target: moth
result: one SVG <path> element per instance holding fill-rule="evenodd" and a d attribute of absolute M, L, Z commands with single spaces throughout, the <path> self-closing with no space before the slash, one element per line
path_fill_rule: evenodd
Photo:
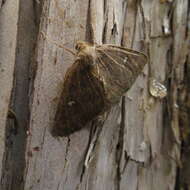
<path fill-rule="evenodd" d="M 78 41 L 75 47 L 76 51 L 76 59 L 72 66 L 67 71 L 64 79 L 62 91 L 55 117 L 54 126 L 52 132 L 54 136 L 67 136 L 79 130 L 87 125 L 87 124 L 98 116 L 109 110 L 113 105 L 118 103 L 120 99 L 131 87 L 147 62 L 147 56 L 144 54 L 134 50 L 114 45 L 105 44 L 101 45 L 95 45 L 82 41 Z"/>

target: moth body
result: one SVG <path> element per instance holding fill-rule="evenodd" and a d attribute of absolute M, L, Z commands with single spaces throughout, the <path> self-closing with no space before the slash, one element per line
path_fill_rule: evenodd
<path fill-rule="evenodd" d="M 120 99 L 130 88 L 142 70 L 147 61 L 147 57 L 143 53 L 118 46 L 105 44 L 103 45 L 93 45 L 79 40 L 76 45 L 77 56 L 76 60 L 73 64 L 67 71 L 64 80 L 62 91 L 55 118 L 55 124 L 53 128 L 53 136 L 66 136 L 84 127 L 91 121 L 111 108 L 111 106 L 119 102 Z"/>

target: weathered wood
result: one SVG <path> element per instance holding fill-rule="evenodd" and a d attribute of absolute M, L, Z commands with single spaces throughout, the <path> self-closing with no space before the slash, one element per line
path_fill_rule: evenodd
<path fill-rule="evenodd" d="M 2 12 L 6 13 L 2 19 L 1 29 L 5 30 L 8 37 L 4 35 L 2 39 L 7 40 L 6 43 L 10 44 L 10 40 L 14 41 L 13 46 L 13 50 L 6 49 L 6 45 L 2 44 L 1 48 L 4 50 L 4 55 L 7 55 L 6 59 L 7 65 L 15 67 L 14 74 L 13 76 L 13 71 L 7 75 L 6 82 L 11 82 L 14 75 L 14 80 L 13 91 L 11 85 L 12 95 L 12 99 L 5 103 L 10 104 L 12 110 L 14 111 L 15 115 L 16 122 L 10 122 L 14 119 L 7 119 L 6 134 L 6 148 L 4 151 L 3 169 L 1 171 L 1 184 L 0 189 L 23 189 L 23 174 L 25 166 L 25 159 L 26 133 L 28 125 L 29 113 L 29 82 L 32 82 L 32 77 L 29 70 L 31 60 L 34 53 L 34 47 L 36 39 L 36 34 L 38 30 L 38 25 L 39 20 L 38 16 L 40 12 L 40 5 L 35 2 L 25 0 L 23 1 L 13 1 L 7 0 L 3 5 Z M 7 93 L 6 97 L 8 100 L 9 96 Z M 9 27 L 7 29 L 7 22 Z M 8 84 L 5 89 L 9 87 Z M 10 60 L 14 58 L 14 60 Z"/>
<path fill-rule="evenodd" d="M 53 122 L 57 101 L 60 94 L 63 81 L 63 76 L 67 68 L 73 61 L 73 57 L 62 49 L 55 45 L 52 41 L 54 40 L 59 44 L 63 43 L 72 49 L 74 42 L 78 39 L 85 39 L 85 28 L 87 23 L 88 3 L 87 1 L 67 1 L 66 3 L 58 1 L 45 1 L 42 14 L 42 21 L 39 34 L 37 54 L 36 58 L 37 66 L 36 76 L 34 85 L 33 94 L 31 98 L 31 104 L 30 131 L 31 135 L 28 138 L 26 157 L 26 166 L 25 189 L 75 189 L 80 182 L 80 177 L 83 166 L 82 162 L 88 143 L 88 131 L 84 130 L 79 133 L 73 134 L 70 138 L 64 138 L 61 140 L 53 138 L 50 133 Z M 39 147 L 39 151 L 35 151 L 35 147 Z"/>
<path fill-rule="evenodd" d="M 171 125 L 177 147 L 174 156 L 177 161 L 179 166 L 178 175 L 178 182 L 176 185 L 177 189 L 190 189 L 190 169 L 188 161 L 190 157 L 189 150 L 190 144 L 189 140 L 190 122 L 190 111 L 189 94 L 190 74 L 189 69 L 190 61 L 190 50 L 189 46 L 190 40 L 190 29 L 189 25 L 190 21 L 190 11 L 189 6 L 190 6 L 189 2 L 180 0 L 176 2 L 174 9 L 173 22 L 173 44 L 172 59 L 173 63 L 172 67 L 171 88 L 171 100 L 169 105 L 171 109 L 171 118 L 172 120 Z"/>
<path fill-rule="evenodd" d="M 188 165 L 189 152 L 185 152 L 181 147 L 189 147 L 189 99 L 188 93 L 189 89 L 189 43 L 190 38 L 189 25 L 189 0 L 170 1 L 166 0 L 153 1 L 149 0 L 136 1 L 132 0 L 44 0 L 43 10 L 40 23 L 40 27 L 37 40 L 36 37 L 40 13 L 35 7 L 35 3 L 28 0 L 28 4 L 23 2 L 19 12 L 18 36 L 15 24 L 13 36 L 7 40 L 7 34 L 1 32 L 4 28 L 0 28 L 0 39 L 5 45 L 0 47 L 0 58 L 5 57 L 5 53 L 10 52 L 11 57 L 6 57 L 10 67 L 7 75 L 0 75 L 0 84 L 3 96 L 8 98 L 7 103 L 3 98 L 0 102 L 5 108 L 0 114 L 0 126 L 2 122 L 1 134 L 4 138 L 6 118 L 12 85 L 14 64 L 16 61 L 15 74 L 15 81 L 12 104 L 13 104 L 21 126 L 16 137 L 11 138 L 14 147 L 7 147 L 5 152 L 4 141 L 1 137 L 1 149 L 0 159 L 4 158 L 4 167 L 1 178 L 1 182 L 3 189 L 48 190 L 71 190 L 75 189 L 104 190 L 110 189 L 117 190 L 131 189 L 158 190 L 176 189 L 189 186 Z M 84 40 L 97 43 L 112 43 L 143 51 L 149 56 L 150 61 L 133 86 L 122 100 L 120 104 L 111 109 L 106 120 L 105 116 L 90 124 L 92 128 L 87 128 L 75 133 L 68 137 L 62 138 L 53 138 L 50 132 L 53 125 L 53 120 L 60 95 L 64 76 L 67 69 L 73 62 L 74 58 L 58 45 L 64 44 L 68 48 L 73 49 L 76 40 Z M 150 92 L 152 78 L 165 85 L 168 89 L 167 96 L 162 99 L 153 97 Z M 0 24 L 8 16 L 4 16 L 6 7 L 12 0 L 7 0 L 3 6 L 0 15 Z M 5 48 L 12 39 L 15 47 L 10 51 Z M 180 170 L 181 162 L 185 164 L 186 169 Z M 179 175 L 181 184 L 176 184 L 176 179 Z M 35 53 L 33 48 L 35 40 L 37 45 Z M 184 160 L 180 160 L 181 152 Z M 32 62 L 29 73 L 30 60 Z M 15 23 L 18 16 L 13 19 Z M 177 171 L 183 171 L 183 175 Z M 19 169 L 18 176 L 15 175 Z M 8 23 L 6 27 L 10 27 Z"/>
<path fill-rule="evenodd" d="M 6 125 L 7 115 L 9 107 L 10 101 L 10 97 L 13 84 L 13 76 L 15 61 L 16 45 L 17 37 L 17 33 L 18 11 L 18 0 L 7 0 L 1 8 L 0 15 L 0 45 L 1 43 L 0 50 L 0 103 L 0 178 L 2 175 L 2 165 L 5 149 L 5 142 L 6 138 L 5 137 Z"/>
<path fill-rule="evenodd" d="M 171 57 L 167 57 L 172 45 L 171 29 L 169 24 L 171 21 L 171 15 L 167 13 L 172 11 L 173 7 L 172 3 L 151 2 L 148 3 L 143 1 L 142 4 L 136 2 L 112 1 L 95 1 L 91 0 L 89 6 L 87 0 L 82 3 L 74 2 L 62 5 L 59 1 L 51 2 L 46 1 L 45 11 L 41 29 L 43 34 L 38 44 L 38 67 L 34 89 L 34 98 L 32 104 L 32 108 L 30 124 L 32 135 L 29 139 L 28 148 L 29 153 L 27 164 L 26 187 L 34 189 L 42 189 L 42 184 L 48 189 L 57 188 L 74 189 L 77 187 L 91 189 L 108 189 L 124 188 L 127 180 L 128 185 L 136 188 L 139 184 L 143 184 L 142 189 L 156 189 L 161 183 L 164 190 L 175 185 L 175 181 L 176 164 L 169 159 L 173 154 L 164 154 L 162 148 L 162 144 L 168 142 L 163 140 L 163 124 L 165 121 L 163 118 L 164 108 L 163 104 L 164 100 L 160 100 L 150 96 L 149 92 L 149 83 L 146 82 L 150 77 L 166 84 L 166 65 L 171 62 Z M 124 134 L 119 134 L 119 126 L 112 114 L 110 116 L 109 132 L 114 131 L 115 138 L 112 144 L 110 144 L 113 138 L 108 132 L 103 132 L 106 127 L 106 122 L 93 148 L 88 155 L 89 159 L 88 168 L 83 169 L 86 148 L 92 146 L 87 146 L 88 136 L 89 132 L 85 130 L 72 135 L 69 139 L 65 138 L 61 143 L 51 137 L 49 131 L 53 122 L 53 118 L 56 105 L 55 101 L 60 92 L 61 80 L 58 76 L 65 73 L 67 67 L 67 63 L 72 64 L 71 58 L 64 53 L 64 57 L 59 56 L 59 50 L 48 38 L 55 40 L 59 40 L 59 33 L 63 35 L 63 43 L 68 43 L 68 47 L 72 45 L 76 39 L 84 39 L 85 29 L 75 33 L 79 23 L 86 27 L 88 32 L 85 38 L 98 43 L 114 43 L 118 44 L 122 43 L 139 50 L 145 48 L 150 57 L 150 64 L 139 78 L 132 89 L 127 93 L 126 102 L 126 115 L 120 120 L 125 121 Z M 84 147 L 78 156 L 74 156 L 75 148 L 72 144 L 73 140 Z M 122 148 L 122 155 L 116 149 L 118 143 L 118 138 L 123 138 L 119 148 Z M 131 175 L 125 173 L 133 163 L 134 169 Z M 81 9 L 83 9 L 82 13 L 89 13 L 79 17 L 84 19 L 82 23 L 78 19 Z M 62 19 L 63 25 L 55 25 L 54 19 L 57 21 Z M 48 163 L 52 163 L 55 158 L 57 166 L 56 169 Z M 32 151 L 35 146 L 40 147 L 40 152 Z M 169 172 L 165 173 L 166 167 L 170 162 Z M 59 150 L 58 146 L 58 142 L 62 145 L 63 150 Z M 113 149 L 109 158 L 107 150 Z M 171 150 L 176 148 L 174 144 L 169 146 Z M 108 162 L 113 163 L 108 166 L 104 164 Z M 155 169 L 159 163 L 162 167 Z M 109 144 L 107 148 L 103 148 L 105 144 Z M 165 183 L 167 177 L 170 183 Z M 128 20 L 129 15 L 134 17 Z M 61 171 L 63 176 L 58 177 Z M 50 23 L 47 23 L 47 18 L 49 18 Z M 64 65 L 60 65 L 61 59 Z M 64 18 L 59 16 L 64 14 Z M 117 156 L 122 157 L 117 160 Z M 110 148 L 111 145 L 116 148 Z M 77 148 L 81 149 L 78 144 Z M 118 111 L 113 115 L 117 115 Z M 48 146 L 51 142 L 52 146 Z M 141 166 L 145 164 L 145 168 Z M 125 27 L 123 32 L 124 22 Z M 70 165 L 70 162 L 75 164 Z"/>

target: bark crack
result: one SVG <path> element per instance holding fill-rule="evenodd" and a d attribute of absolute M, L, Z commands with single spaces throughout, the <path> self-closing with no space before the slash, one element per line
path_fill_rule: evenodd
<path fill-rule="evenodd" d="M 121 112 L 121 120 L 119 134 L 117 147 L 116 151 L 116 155 L 117 171 L 117 190 L 120 190 L 120 182 L 122 173 L 121 170 L 121 165 L 123 152 L 124 140 L 124 136 L 125 120 L 125 115 L 126 111 L 125 106 L 125 97 L 122 97 Z"/>
<path fill-rule="evenodd" d="M 89 164 L 92 158 L 93 149 L 94 150 L 96 145 L 101 132 L 102 128 L 104 122 L 100 123 L 101 122 L 94 121 L 93 123 L 92 121 L 92 126 L 91 128 L 89 140 L 86 152 L 84 159 L 84 163 L 80 178 L 80 182 L 82 182 L 83 178 L 84 175 L 87 168 L 88 168 L 88 164 Z"/>
<path fill-rule="evenodd" d="M 65 153 L 65 157 L 64 164 L 61 174 L 63 174 L 65 170 L 67 163 L 68 160 L 67 159 L 68 154 L 70 145 L 70 138 L 68 137 L 67 136 L 68 140 Z M 64 175 L 61 175 L 57 188 L 57 190 L 59 190 L 59 186 L 60 187 L 62 180 L 62 176 Z M 63 183 L 66 183 L 68 175 L 66 175 L 65 182 Z"/>
<path fill-rule="evenodd" d="M 87 15 L 86 28 L 86 40 L 91 43 L 93 43 L 95 42 L 94 38 L 95 40 L 94 36 L 94 33 L 91 21 L 92 20 L 91 15 L 91 0 L 89 0 L 88 5 Z"/>

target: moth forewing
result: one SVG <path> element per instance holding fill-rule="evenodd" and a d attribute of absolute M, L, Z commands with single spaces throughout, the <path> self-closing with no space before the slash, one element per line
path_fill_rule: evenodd
<path fill-rule="evenodd" d="M 142 70 L 147 61 L 147 60 L 146 56 L 142 53 L 133 50 L 112 45 L 104 45 L 100 46 L 97 46 L 96 50 L 97 58 L 97 65 L 99 65 L 99 72 L 103 79 L 105 85 L 104 86 L 106 94 L 107 100 L 110 104 L 113 104 L 119 101 L 121 96 L 130 88 Z"/>
<path fill-rule="evenodd" d="M 57 110 L 55 117 L 55 123 L 52 132 L 54 136 L 67 136 L 76 131 L 81 129 L 83 127 L 89 122 L 93 119 L 105 109 L 104 96 L 105 96 L 103 84 L 99 79 L 92 75 L 90 71 L 92 67 L 89 67 L 88 63 L 83 63 L 89 61 L 87 57 L 77 60 L 69 69 L 65 77 L 63 88 Z"/>

